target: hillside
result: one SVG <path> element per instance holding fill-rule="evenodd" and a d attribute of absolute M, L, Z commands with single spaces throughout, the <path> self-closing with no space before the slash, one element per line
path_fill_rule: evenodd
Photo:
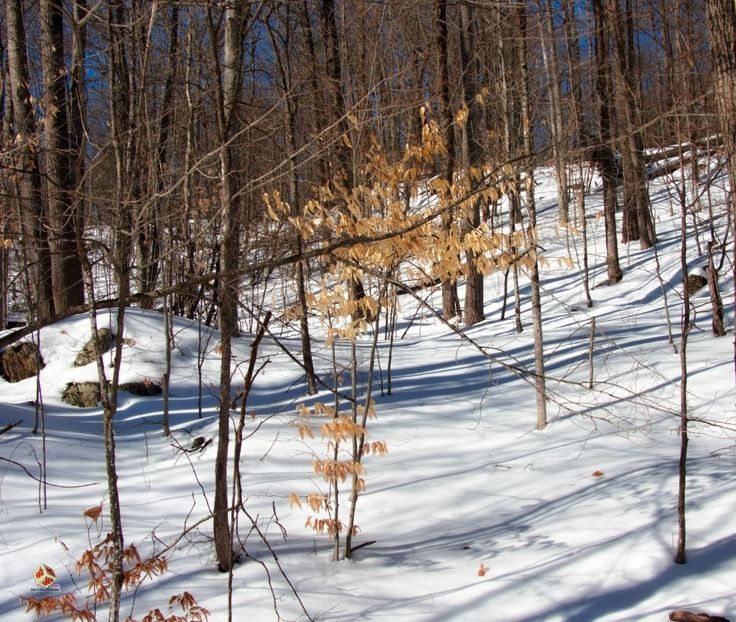
<path fill-rule="evenodd" d="M 659 276 L 652 252 L 620 245 L 624 278 L 617 286 L 600 286 L 605 279 L 605 243 L 599 193 L 594 182 L 588 200 L 592 308 L 586 308 L 579 268 L 581 236 L 558 227 L 552 171 L 538 171 L 539 232 L 546 262 L 541 274 L 549 427 L 536 431 L 528 277 L 521 275 L 523 333 L 515 332 L 511 294 L 505 320 L 500 320 L 504 275 L 499 271 L 486 279 L 486 320 L 461 334 L 430 312 L 440 304 L 438 292 L 420 291 L 429 308 L 404 294 L 391 359 L 391 395 L 387 394 L 390 343 L 381 337 L 373 383 L 377 418 L 368 422 L 368 441 L 384 441 L 389 453 L 365 457 L 366 489 L 358 501 L 355 559 L 333 563 L 330 541 L 304 525 L 311 511 L 289 503 L 291 494 L 327 493 L 324 480 L 313 472 L 312 460 L 328 456 L 327 439 L 300 436 L 294 424 L 298 406 L 315 402 L 306 395 L 302 372 L 278 344 L 299 351 L 294 326 L 275 320 L 259 351 L 260 370 L 248 405 L 242 465 L 246 515 L 239 520 L 245 555 L 233 574 L 232 604 L 235 619 L 441 621 L 494 619 L 518 622 L 662 621 L 675 608 L 736 617 L 736 533 L 732 516 L 736 501 L 736 392 L 733 362 L 734 285 L 724 267 L 720 285 L 726 308 L 727 337 L 712 337 L 707 287 L 693 295 L 694 321 L 687 348 L 691 434 L 688 465 L 688 563 L 674 565 L 679 450 L 681 273 L 679 208 L 674 190 L 680 172 L 656 178 L 650 189 L 658 237 Z M 0 437 L 0 615 L 10 621 L 27 619 L 19 598 L 33 595 L 33 572 L 43 563 L 55 570 L 61 593 L 87 594 L 74 569 L 75 560 L 108 531 L 101 409 L 70 407 L 60 399 L 66 383 L 97 380 L 95 365 L 73 368 L 74 357 L 89 338 L 89 318 L 76 316 L 41 330 L 39 338 L 46 366 L 40 374 L 46 436 L 33 435 L 37 378 L 11 384 L 0 379 L 0 425 L 21 419 L 22 423 Z M 161 437 L 161 397 L 122 394 L 115 422 L 124 537 L 144 555 L 165 553 L 170 571 L 126 595 L 121 611 L 138 619 L 187 589 L 216 621 L 227 620 L 227 575 L 215 570 L 209 516 L 213 491 L 219 358 L 217 334 L 193 321 L 176 318 L 171 381 L 172 438 Z M 127 313 L 121 382 L 159 379 L 164 369 L 164 327 L 160 313 L 130 308 Z M 723 180 L 710 161 L 715 177 L 707 208 L 688 219 L 687 254 L 691 270 L 700 270 L 711 227 L 721 237 L 726 227 Z M 328 383 L 333 382 L 331 352 L 314 324 L 316 370 Z M 372 335 L 357 339 L 360 384 L 365 390 Z M 48 469 L 47 507 L 42 509 L 37 478 L 44 442 Z M 242 379 L 253 336 L 245 334 L 234 341 Z M 184 452 L 196 437 L 213 440 L 200 451 Z M 83 512 L 102 503 L 103 514 L 95 523 Z M 337 360 L 348 361 L 350 345 L 338 343 Z M 103 311 L 100 326 L 113 325 L 114 318 Z M 324 389 L 316 399 L 329 404 L 332 395 Z M 668 342 L 668 317 L 675 343 Z"/>

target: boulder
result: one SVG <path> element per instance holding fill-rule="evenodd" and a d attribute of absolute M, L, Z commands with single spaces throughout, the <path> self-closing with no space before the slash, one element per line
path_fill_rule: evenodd
<path fill-rule="evenodd" d="M 706 277 L 700 274 L 696 273 L 688 274 L 687 283 L 687 290 L 689 295 L 691 296 L 707 285 L 707 281 Z"/>
<path fill-rule="evenodd" d="M 110 329 L 106 328 L 98 329 L 98 335 L 101 352 L 98 353 L 95 344 L 94 339 L 90 339 L 84 346 L 77 356 L 74 362 L 74 367 L 81 367 L 90 363 L 94 362 L 99 354 L 103 354 L 111 350 L 113 342 L 113 335 Z"/>
<path fill-rule="evenodd" d="M 97 382 L 80 382 L 78 383 L 69 383 L 64 391 L 62 395 L 62 400 L 70 405 L 85 408 L 97 406 L 101 399 L 100 384 Z"/>
<path fill-rule="evenodd" d="M 84 408 L 97 406 L 101 399 L 100 383 L 96 382 L 81 382 L 77 383 L 69 383 L 62 395 L 62 400 L 70 405 Z M 162 394 L 162 387 L 158 384 L 149 380 L 135 382 L 123 383 L 119 385 L 118 390 L 139 396 L 150 396 Z"/>
<path fill-rule="evenodd" d="M 0 356 L 0 375 L 8 381 L 14 383 L 37 375 L 38 373 L 45 365 L 40 355 L 39 349 L 35 344 L 26 341 L 16 344 L 5 349 Z"/>
<path fill-rule="evenodd" d="M 137 396 L 150 396 L 162 394 L 162 387 L 158 384 L 149 380 L 144 380 L 144 381 L 125 383 L 119 384 L 119 390 L 127 392 Z"/>

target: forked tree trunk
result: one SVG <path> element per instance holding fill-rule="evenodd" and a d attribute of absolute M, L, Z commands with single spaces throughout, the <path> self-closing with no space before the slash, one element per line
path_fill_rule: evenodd
<path fill-rule="evenodd" d="M 300 103 L 293 75 L 292 58 L 293 50 L 290 44 L 293 38 L 291 19 L 291 9 L 287 4 L 284 8 L 286 14 L 283 21 L 285 32 L 277 34 L 269 30 L 269 34 L 276 54 L 277 65 L 280 72 L 283 91 L 288 169 L 288 199 L 292 215 L 298 217 L 303 213 L 298 173 L 299 168 L 297 135 L 298 129 L 298 114 Z M 297 302 L 299 313 L 300 337 L 303 364 L 308 393 L 314 396 L 317 392 L 317 382 L 312 353 L 307 298 L 307 279 L 309 271 L 308 260 L 298 260 L 294 266 L 297 295 Z M 305 247 L 305 240 L 302 232 L 296 232 L 297 253 L 301 255 Z M 279 45 L 277 38 L 281 41 Z"/>

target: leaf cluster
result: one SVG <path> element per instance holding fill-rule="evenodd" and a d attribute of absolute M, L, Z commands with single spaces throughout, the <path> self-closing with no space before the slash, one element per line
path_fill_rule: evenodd
<path fill-rule="evenodd" d="M 95 622 L 97 608 L 109 601 L 115 569 L 114 562 L 116 556 L 113 534 L 109 534 L 91 548 L 84 551 L 75 564 L 75 569 L 78 576 L 86 575 L 88 595 L 80 601 L 74 594 L 68 593 L 40 598 L 28 597 L 21 597 L 21 601 L 25 604 L 27 613 L 33 613 L 39 617 L 58 613 L 74 622 Z M 153 579 L 164 574 L 168 569 L 168 563 L 165 557 L 159 555 L 143 558 L 135 545 L 131 544 L 122 551 L 123 569 L 123 590 L 134 591 L 147 579 Z M 168 605 L 169 613 L 164 614 L 159 608 L 152 609 L 139 622 L 204 622 L 208 619 L 209 611 L 199 605 L 190 592 L 186 591 L 170 597 Z M 101 505 L 85 510 L 84 515 L 96 522 L 101 514 Z M 137 622 L 132 617 L 128 617 L 125 622 Z M 175 608 L 181 610 L 181 615 L 174 612 Z"/>

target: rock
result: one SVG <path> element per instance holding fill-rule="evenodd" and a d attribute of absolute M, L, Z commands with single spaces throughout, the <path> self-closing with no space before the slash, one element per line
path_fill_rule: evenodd
<path fill-rule="evenodd" d="M 101 399 L 100 386 L 98 382 L 82 382 L 78 383 L 69 383 L 62 395 L 62 400 L 70 405 L 85 408 L 97 406 Z"/>
<path fill-rule="evenodd" d="M 692 296 L 694 294 L 701 289 L 707 284 L 707 280 L 705 276 L 696 273 L 688 275 L 687 282 L 687 288 L 688 294 Z"/>
<path fill-rule="evenodd" d="M 158 384 L 149 380 L 143 380 L 145 381 L 125 383 L 119 385 L 119 390 L 128 392 L 134 395 L 141 396 L 150 396 L 162 394 L 162 387 Z"/>
<path fill-rule="evenodd" d="M 62 395 L 62 400 L 70 405 L 85 408 L 97 406 L 101 399 L 100 383 L 96 382 L 81 382 L 77 383 L 69 383 Z M 119 385 L 118 390 L 139 396 L 151 396 L 161 394 L 162 390 L 161 386 L 156 383 L 149 380 L 136 382 L 124 383 Z"/>
<path fill-rule="evenodd" d="M 77 356 L 74 362 L 74 367 L 81 367 L 95 361 L 98 355 L 95 346 L 94 340 L 90 339 Z M 100 355 L 111 350 L 113 341 L 113 335 L 109 328 L 103 328 L 98 330 L 98 336 L 101 350 Z"/>
<path fill-rule="evenodd" d="M 14 383 L 35 376 L 45 365 L 41 357 L 37 346 L 30 342 L 22 342 L 6 348 L 0 355 L 0 375 L 8 381 Z"/>

